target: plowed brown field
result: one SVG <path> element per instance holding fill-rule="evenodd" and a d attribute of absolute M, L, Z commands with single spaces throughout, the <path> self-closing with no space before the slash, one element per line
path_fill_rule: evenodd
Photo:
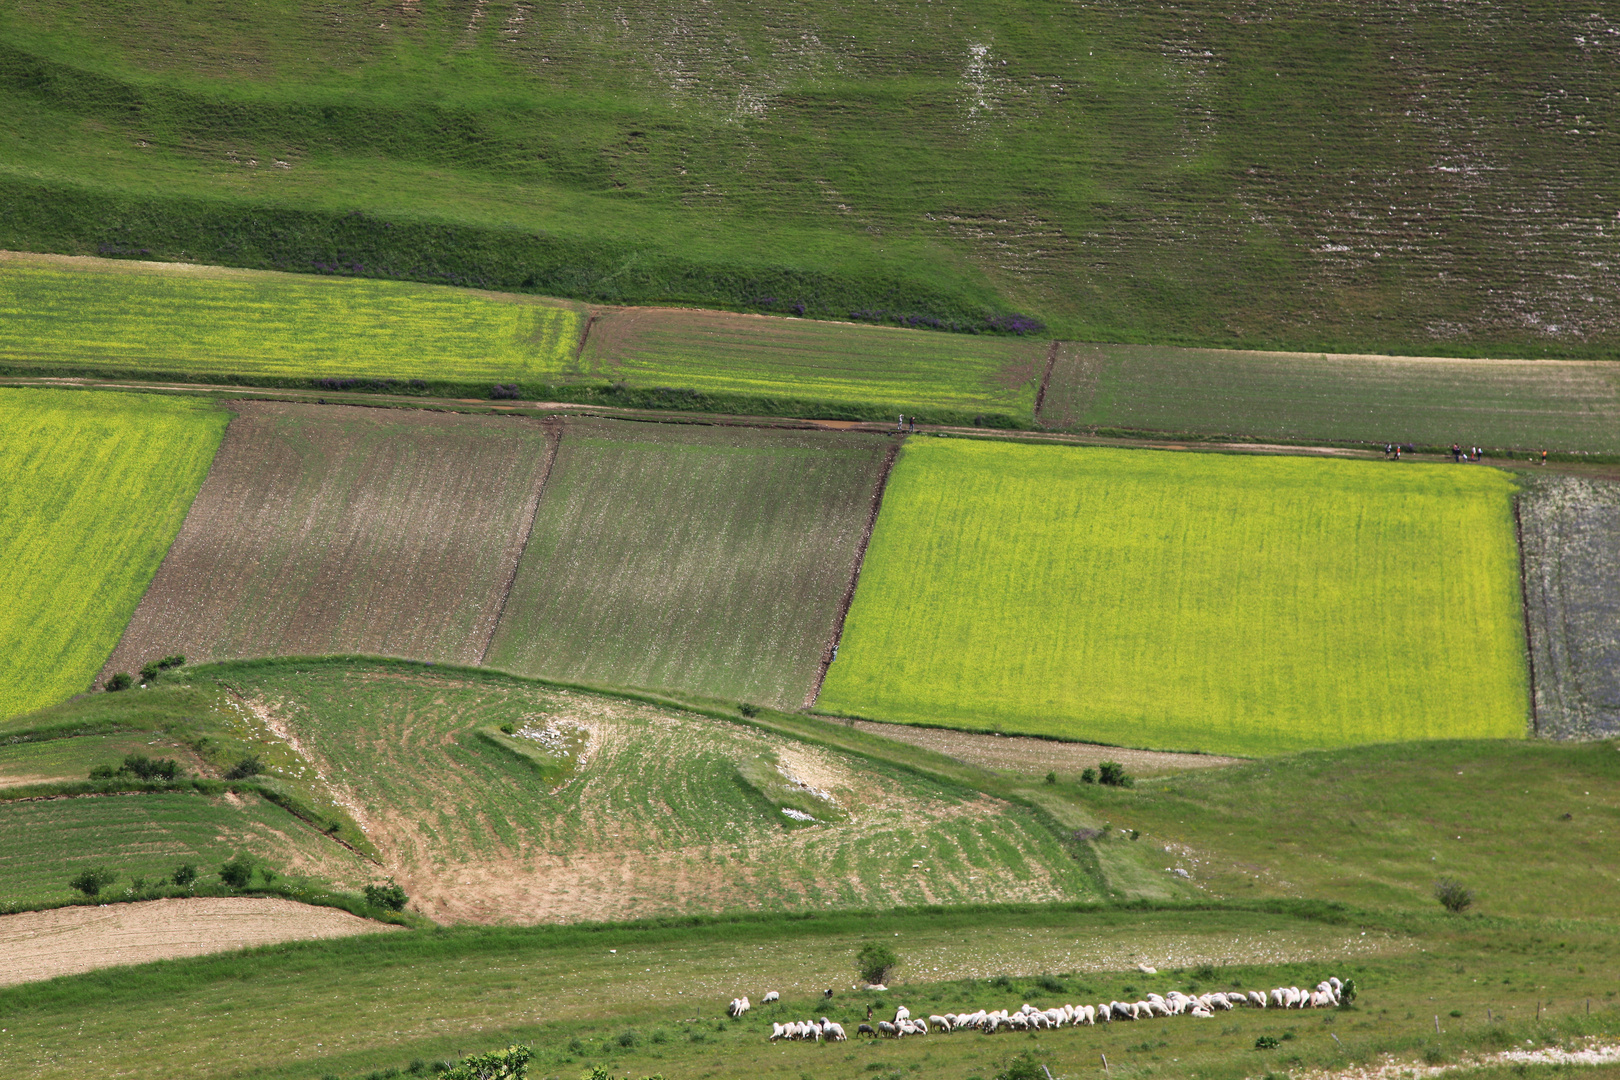
<path fill-rule="evenodd" d="M 395 926 L 370 921 L 336 909 L 310 906 L 276 898 L 196 898 L 65 908 L 0 917 L 0 987 L 111 967 L 291 941 L 320 939 L 396 930 Z"/>
<path fill-rule="evenodd" d="M 365 653 L 477 664 L 493 631 L 508 583 L 528 537 L 557 438 L 556 427 L 543 421 L 244 401 L 187 520 L 103 673 L 134 670 L 147 661 L 174 652 L 196 660 L 282 655 Z"/>

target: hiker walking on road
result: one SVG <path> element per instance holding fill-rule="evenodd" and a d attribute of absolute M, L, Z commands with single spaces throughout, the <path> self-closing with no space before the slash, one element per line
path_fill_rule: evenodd
<path fill-rule="evenodd" d="M 1546 449 L 1541 449 L 1541 465 L 1545 465 L 1547 461 L 1547 453 L 1548 453 Z"/>

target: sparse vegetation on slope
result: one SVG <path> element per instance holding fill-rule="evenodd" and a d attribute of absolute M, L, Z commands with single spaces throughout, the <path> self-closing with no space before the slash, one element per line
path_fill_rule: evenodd
<path fill-rule="evenodd" d="M 1527 693 L 1508 478 L 1497 471 L 1462 467 L 1041 447 L 932 439 L 909 441 L 891 479 L 840 646 L 816 707 L 837 714 L 1068 737 L 1126 745 L 1255 755 L 1399 739 L 1524 735 L 1528 725 Z"/>
<path fill-rule="evenodd" d="M 5 545 L 0 574 L 0 718 L 48 705 L 89 688 L 186 516 L 226 427 L 227 415 L 203 401 L 129 394 L 0 389 L 0 537 Z"/>

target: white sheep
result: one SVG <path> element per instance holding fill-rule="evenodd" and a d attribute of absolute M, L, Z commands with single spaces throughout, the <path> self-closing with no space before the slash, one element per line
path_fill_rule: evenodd
<path fill-rule="evenodd" d="M 762 997 L 762 1004 L 769 1004 L 780 1000 L 780 996 L 779 992 L 773 991 L 769 991 Z"/>
<path fill-rule="evenodd" d="M 928 1017 L 928 1023 L 938 1028 L 947 1033 L 952 1030 L 952 1022 L 947 1016 L 934 1014 Z"/>
<path fill-rule="evenodd" d="M 824 1035 L 831 1041 L 842 1042 L 848 1040 L 844 1028 L 839 1024 L 823 1017 L 821 1022 Z"/>
<path fill-rule="evenodd" d="M 1253 1006 L 1262 1009 L 1267 1008 L 1267 998 L 1260 992 L 1251 990 L 1248 994 L 1248 999 Z"/>
<path fill-rule="evenodd" d="M 902 1005 L 897 1008 L 894 1020 L 896 1024 L 903 1020 L 909 1019 L 911 1015 L 909 1009 Z"/>

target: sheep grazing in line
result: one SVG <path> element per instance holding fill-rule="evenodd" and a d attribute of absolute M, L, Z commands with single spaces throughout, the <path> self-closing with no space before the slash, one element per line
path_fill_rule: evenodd
<path fill-rule="evenodd" d="M 768 1004 L 780 1001 L 780 996 L 779 992 L 773 991 L 769 991 L 762 997 L 762 1004 Z"/>
<path fill-rule="evenodd" d="M 1151 992 L 1137 1002 L 1112 1001 L 1095 1005 L 1063 1005 L 1038 1008 L 1026 1002 L 1016 1011 L 979 1009 L 971 1013 L 948 1013 L 913 1018 L 907 1006 L 897 1006 L 894 1021 L 859 1024 L 855 1033 L 885 1038 L 897 1038 L 974 1029 L 989 1035 L 1003 1030 L 1027 1032 L 1118 1021 L 1134 1021 L 1183 1015 L 1206 1020 L 1218 1013 L 1241 1007 L 1326 1008 L 1342 1004 L 1344 983 L 1333 977 L 1308 990 L 1290 986 L 1264 991 L 1211 991 L 1195 997 L 1173 989 L 1163 996 Z M 823 1016 L 819 1021 L 772 1025 L 771 1039 L 848 1041 L 843 1028 Z M 733 1015 L 739 1016 L 750 1007 L 746 997 L 732 1001 Z M 780 1000 L 774 991 L 765 1000 Z"/>

